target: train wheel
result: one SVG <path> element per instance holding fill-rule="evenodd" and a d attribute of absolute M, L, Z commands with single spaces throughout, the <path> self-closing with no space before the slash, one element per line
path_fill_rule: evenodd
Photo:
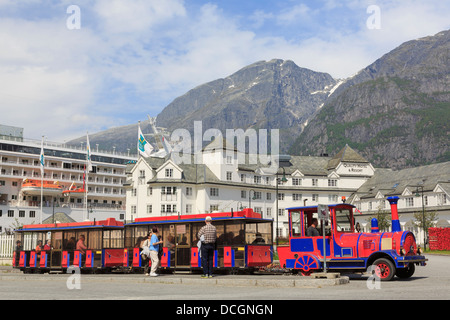
<path fill-rule="evenodd" d="M 407 268 L 397 269 L 396 274 L 397 277 L 402 278 L 409 278 L 414 274 L 415 270 L 415 266 L 413 263 L 409 263 Z"/>
<path fill-rule="evenodd" d="M 391 281 L 394 276 L 396 272 L 396 269 L 393 263 L 388 259 L 384 258 L 379 258 L 381 259 L 377 259 L 374 263 L 375 267 L 375 276 L 381 280 L 382 281 Z"/>

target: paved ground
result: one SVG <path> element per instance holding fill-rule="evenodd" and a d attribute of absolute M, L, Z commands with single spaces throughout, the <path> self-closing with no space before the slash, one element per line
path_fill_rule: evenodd
<path fill-rule="evenodd" d="M 194 300 L 198 301 L 249 300 L 309 300 L 338 299 L 342 300 L 375 299 L 391 300 L 404 299 L 408 300 L 425 299 L 439 299 L 446 300 L 450 299 L 450 256 L 428 255 L 429 261 L 427 267 L 417 267 L 415 275 L 411 279 L 386 282 L 381 282 L 379 289 L 369 289 L 367 277 L 351 276 L 348 284 L 330 283 L 329 279 L 309 280 L 299 276 L 269 276 L 265 275 L 247 276 L 218 276 L 212 279 L 200 279 L 199 275 L 163 275 L 157 278 L 152 278 L 141 275 L 82 275 L 78 278 L 70 275 L 26 275 L 19 273 L 0 273 L 0 299 L 20 300 L 45 299 L 83 299 L 134 300 L 138 299 L 159 300 Z M 179 301 L 172 306 L 180 306 Z"/>

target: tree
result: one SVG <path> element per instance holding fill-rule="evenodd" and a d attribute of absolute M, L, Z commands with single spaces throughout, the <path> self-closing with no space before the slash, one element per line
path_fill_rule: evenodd
<path fill-rule="evenodd" d="M 426 231 L 427 232 L 429 228 L 434 227 L 435 227 L 436 223 L 435 221 L 439 220 L 438 219 L 438 215 L 436 211 L 429 211 L 425 209 L 424 212 L 420 211 L 414 213 L 413 216 L 415 220 L 415 224 L 420 228 Z M 424 223 L 424 216 L 425 218 L 425 226 Z"/>
<path fill-rule="evenodd" d="M 373 215 L 368 218 L 368 223 L 370 224 L 372 219 L 375 218 L 378 220 L 378 226 L 380 231 L 385 231 L 390 229 L 391 223 L 391 215 L 389 211 L 378 209 L 378 211 Z"/>

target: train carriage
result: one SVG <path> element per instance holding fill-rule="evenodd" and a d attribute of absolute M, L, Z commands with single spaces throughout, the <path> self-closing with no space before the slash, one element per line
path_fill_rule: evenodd
<path fill-rule="evenodd" d="M 160 261 L 162 270 L 179 270 L 194 271 L 201 268 L 201 260 L 199 255 L 197 234 L 204 225 L 206 216 L 212 216 L 212 224 L 217 228 L 217 242 L 214 258 L 214 268 L 235 272 L 242 269 L 247 271 L 266 266 L 273 261 L 272 231 L 273 219 L 262 219 L 260 214 L 250 209 L 244 209 L 243 211 L 188 215 L 181 215 L 158 217 L 138 218 L 132 223 L 125 225 L 125 247 L 129 254 L 128 266 L 136 270 L 141 270 L 143 265 L 139 244 L 151 230 L 153 226 L 157 227 L 163 241 L 163 251 Z"/>
<path fill-rule="evenodd" d="M 371 233 L 364 233 L 356 232 L 354 226 L 353 210 L 354 206 L 344 203 L 327 206 L 329 218 L 317 220 L 321 223 L 315 235 L 307 234 L 307 230 L 312 224 L 314 219 L 320 218 L 319 206 L 311 206 L 287 208 L 289 215 L 289 222 L 290 230 L 288 247 L 278 247 L 278 252 L 281 265 L 289 269 L 298 270 L 305 275 L 326 269 L 330 271 L 345 272 L 365 272 L 373 265 L 376 277 L 382 280 L 391 280 L 395 276 L 403 278 L 411 277 L 414 273 L 416 264 L 424 266 L 427 259 L 421 254 L 421 250 L 417 247 L 414 235 L 408 231 L 401 231 L 398 215 L 397 206 L 398 197 L 387 198 L 391 202 L 392 222 L 392 232 L 378 232 L 376 219 L 373 219 L 373 228 Z"/>
<path fill-rule="evenodd" d="M 13 256 L 12 266 L 28 273 L 41 273 L 53 271 L 66 271 L 71 266 L 79 267 L 83 271 L 97 272 L 101 270 L 105 271 L 122 266 L 124 259 L 123 223 L 112 218 L 106 220 L 81 222 L 27 225 L 15 232 L 15 242 L 16 246 Z M 85 250 L 77 250 L 77 242 L 81 236 L 84 236 Z M 37 248 L 39 243 L 42 243 L 41 249 Z"/>

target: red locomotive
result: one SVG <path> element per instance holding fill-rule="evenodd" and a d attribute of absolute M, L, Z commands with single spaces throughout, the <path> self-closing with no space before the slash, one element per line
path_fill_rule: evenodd
<path fill-rule="evenodd" d="M 427 260 L 421 253 L 420 246 L 418 249 L 413 233 L 406 231 L 401 231 L 397 208 L 398 197 L 387 198 L 391 205 L 392 221 L 392 232 L 379 232 L 376 220 L 372 222 L 372 233 L 361 233 L 355 232 L 354 225 L 353 210 L 354 206 L 345 203 L 328 206 L 329 218 L 321 220 L 322 228 L 326 234 L 307 235 L 307 231 L 319 210 L 318 206 L 312 206 L 288 208 L 290 230 L 288 247 L 278 247 L 278 252 L 281 265 L 289 269 L 298 270 L 303 274 L 308 274 L 326 269 L 330 271 L 343 272 L 365 272 L 373 264 L 376 277 L 384 281 L 391 280 L 395 275 L 401 278 L 407 278 L 413 276 L 416 264 L 424 266 Z"/>

